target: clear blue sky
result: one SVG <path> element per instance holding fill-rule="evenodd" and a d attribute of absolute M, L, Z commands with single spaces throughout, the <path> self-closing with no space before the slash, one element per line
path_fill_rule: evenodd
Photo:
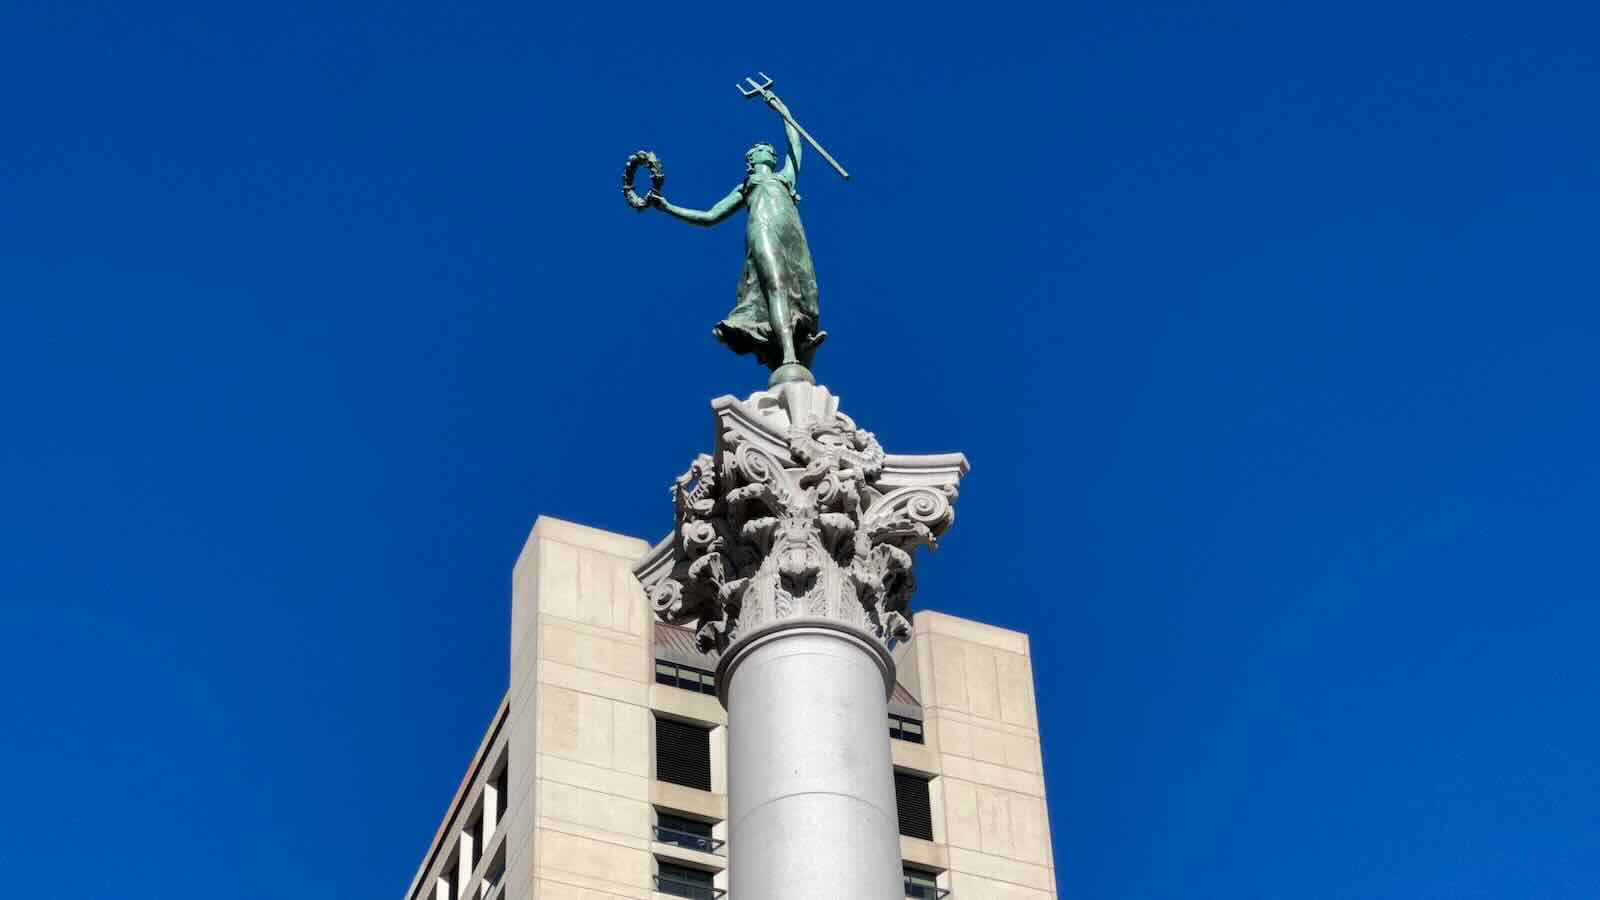
<path fill-rule="evenodd" d="M 1591 898 L 1600 895 L 1599 576 L 1599 19 L 1592 4 L 1075 4 L 1028 10 L 991 4 L 882 13 L 871 7 L 481 7 L 429 4 L 10 4 L 0 15 L 0 398 L 0 634 L 0 856 L 9 897 L 398 899 L 505 685 L 509 568 L 541 512 L 654 539 L 670 524 L 666 484 L 711 437 L 708 398 L 757 389 L 764 373 L 708 336 L 734 295 L 743 227 L 701 231 L 623 207 L 616 179 L 635 148 L 662 154 L 672 200 L 703 206 L 738 182 L 749 143 L 782 138 L 773 115 L 733 93 L 737 77 L 764 68 L 799 117 L 856 176 L 846 185 L 810 157 L 800 185 L 830 340 L 815 369 L 893 452 L 965 450 L 974 464 L 947 547 L 923 562 L 921 604 L 1033 634 L 1060 889 L 1064 898 Z"/>

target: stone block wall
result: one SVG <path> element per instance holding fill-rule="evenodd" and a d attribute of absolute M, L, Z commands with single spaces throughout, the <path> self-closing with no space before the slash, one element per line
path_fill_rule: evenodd
<path fill-rule="evenodd" d="M 651 897 L 653 868 L 649 837 L 652 818 L 650 790 L 652 735 L 649 696 L 652 666 L 648 604 L 630 569 L 649 547 L 642 541 L 541 516 L 514 570 L 510 686 L 510 771 L 505 898 Z"/>
<path fill-rule="evenodd" d="M 900 654 L 900 678 L 915 690 L 923 707 L 927 743 L 922 747 L 896 745 L 896 766 L 932 777 L 935 830 L 933 846 L 907 838 L 906 858 L 923 860 L 945 870 L 939 883 L 952 891 L 952 898 L 995 900 L 1046 900 L 1056 895 L 1030 653 L 1027 635 L 930 611 L 915 614 L 913 639 Z"/>

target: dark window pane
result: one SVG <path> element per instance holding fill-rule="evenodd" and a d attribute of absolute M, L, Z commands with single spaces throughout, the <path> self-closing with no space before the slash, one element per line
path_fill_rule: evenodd
<path fill-rule="evenodd" d="M 674 664 L 659 660 L 656 663 L 656 678 L 657 683 L 714 695 L 716 691 L 714 674 L 704 670 Z"/>
<path fill-rule="evenodd" d="M 690 849 L 709 853 L 714 852 L 721 844 L 712 838 L 712 827 L 710 823 L 665 813 L 659 813 L 656 830 L 656 840 Z"/>
<path fill-rule="evenodd" d="M 506 855 L 505 844 L 502 843 L 497 853 L 492 857 L 485 870 L 484 881 L 488 886 L 495 887 L 503 877 L 506 865 Z M 420 900 L 427 900 L 426 896 Z"/>
<path fill-rule="evenodd" d="M 708 791 L 711 789 L 709 729 L 659 717 L 656 720 L 656 777 L 660 780 Z"/>
<path fill-rule="evenodd" d="M 924 743 L 923 727 L 921 721 L 890 715 L 889 720 L 889 730 L 892 738 L 918 743 Z"/>
<path fill-rule="evenodd" d="M 481 836 L 483 831 L 482 824 L 482 810 L 466 830 L 470 840 L 471 849 L 470 862 L 470 869 L 475 872 L 481 859 L 483 850 Z"/>
<path fill-rule="evenodd" d="M 509 798 L 509 780 L 508 776 L 509 766 L 502 770 L 495 783 L 496 791 L 496 823 L 503 823 L 508 806 Z M 496 829 L 503 829 L 505 825 L 499 824 Z"/>
<path fill-rule="evenodd" d="M 716 892 L 713 886 L 713 875 L 709 872 L 660 861 L 656 882 L 657 892 L 671 896 L 686 898 L 693 900 L 714 900 Z"/>
<path fill-rule="evenodd" d="M 924 871 L 908 867 L 904 869 L 905 894 L 906 898 L 916 898 L 916 900 L 937 900 L 941 896 L 934 873 Z"/>
<path fill-rule="evenodd" d="M 898 772 L 894 775 L 899 831 L 901 835 L 933 841 L 929 781 L 919 776 Z"/>
<path fill-rule="evenodd" d="M 658 826 L 695 836 L 710 838 L 712 833 L 712 823 L 665 813 L 658 813 Z"/>

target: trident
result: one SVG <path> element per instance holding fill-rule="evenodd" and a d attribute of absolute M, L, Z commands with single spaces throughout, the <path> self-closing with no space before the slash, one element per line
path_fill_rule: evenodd
<path fill-rule="evenodd" d="M 770 90 L 773 80 L 763 72 L 757 72 L 764 81 L 758 84 L 755 79 L 746 78 L 745 82 L 751 87 L 747 90 L 743 84 L 736 84 L 737 88 L 746 99 L 760 96 L 783 118 L 785 122 L 796 130 L 812 148 L 818 152 L 845 180 L 849 180 L 850 175 L 806 130 L 797 123 L 780 104 L 776 94 Z"/>

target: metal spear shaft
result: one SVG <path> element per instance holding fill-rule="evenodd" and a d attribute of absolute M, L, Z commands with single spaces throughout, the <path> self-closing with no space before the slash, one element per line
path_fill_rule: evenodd
<path fill-rule="evenodd" d="M 847 181 L 851 176 L 785 109 L 778 106 L 778 97 L 770 90 L 773 80 L 764 73 L 758 73 L 766 83 L 760 85 L 753 79 L 746 77 L 745 81 L 752 87 L 747 91 L 743 85 L 735 85 L 746 98 L 761 95 L 769 106 L 783 118 L 786 123 L 795 129 L 814 150 L 819 154 Z"/>

